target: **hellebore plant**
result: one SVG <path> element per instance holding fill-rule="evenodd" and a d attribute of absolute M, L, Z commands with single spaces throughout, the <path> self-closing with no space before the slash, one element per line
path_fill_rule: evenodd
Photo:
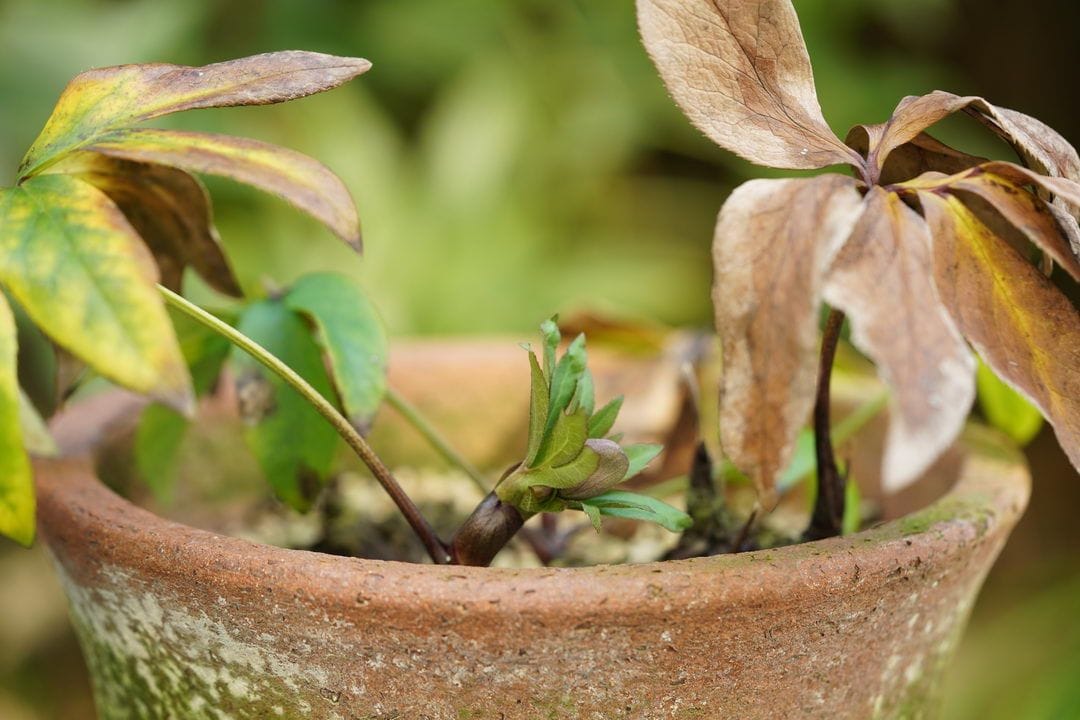
<path fill-rule="evenodd" d="M 1071 462 L 1080 468 L 1080 313 L 1046 276 L 1054 265 L 1080 281 L 1080 159 L 1072 146 L 1041 121 L 983 100 L 940 92 L 902 99 L 887 123 L 854 127 L 846 144 L 834 135 L 822 116 L 798 19 L 790 0 L 637 0 L 642 40 L 674 99 L 693 124 L 717 144 L 754 163 L 776 168 L 813 169 L 846 164 L 855 172 L 800 179 L 753 180 L 735 189 L 719 213 L 714 242 L 716 324 L 724 354 L 720 423 L 723 448 L 735 465 L 752 478 L 766 503 L 773 496 L 777 476 L 790 460 L 796 438 L 813 406 L 820 490 L 809 537 L 838 533 L 844 494 L 828 438 L 828 378 L 841 325 L 846 315 L 854 344 L 872 359 L 892 394 L 882 476 L 889 490 L 911 483 L 956 439 L 975 396 L 973 348 L 992 371 L 1031 401 L 1052 425 Z M 988 161 L 953 150 L 923 131 L 957 111 L 972 116 L 1013 147 L 1024 165 Z M 816 374 L 819 306 L 831 306 Z M 1040 254 L 1043 273 L 1028 261 L 1032 252 Z"/>
<path fill-rule="evenodd" d="M 654 521 L 675 532 L 686 527 L 689 517 L 657 500 L 611 488 L 639 471 L 660 451 L 659 446 L 623 445 L 609 435 L 622 399 L 597 410 L 582 335 L 555 361 L 560 336 L 554 320 L 544 323 L 544 369 L 533 355 L 529 454 L 501 481 L 448 544 L 443 542 L 363 437 L 384 399 L 487 492 L 484 478 L 454 452 L 409 404 L 386 385 L 386 335 L 374 306 L 350 279 L 333 273 L 308 274 L 289 287 L 246 301 L 214 230 L 207 192 L 192 172 L 224 176 L 269 191 L 315 218 L 359 252 L 359 225 L 355 206 L 343 183 L 323 165 L 298 153 L 245 138 L 135 127 L 140 122 L 188 109 L 277 103 L 332 89 L 368 70 L 367 60 L 293 51 L 272 53 L 197 68 L 162 64 L 120 66 L 83 72 L 68 85 L 42 132 L 23 159 L 16 186 L 0 190 L 0 428 L 0 533 L 28 545 L 34 536 L 34 498 L 29 455 L 55 452 L 40 413 L 48 414 L 71 388 L 49 375 L 54 368 L 17 362 L 17 328 L 52 352 L 44 337 L 103 377 L 162 402 L 144 412 L 136 438 L 136 462 L 157 494 L 168 496 L 171 465 L 197 394 L 210 391 L 226 361 L 232 365 L 247 442 L 280 500 L 305 511 L 328 474 L 339 434 L 386 490 L 436 563 L 487 564 L 532 514 L 570 509 L 585 511 L 598 529 L 602 515 Z M 181 282 L 188 266 L 221 293 L 241 298 L 218 317 L 182 297 Z M 32 399 L 21 390 L 23 383 L 54 389 Z"/>

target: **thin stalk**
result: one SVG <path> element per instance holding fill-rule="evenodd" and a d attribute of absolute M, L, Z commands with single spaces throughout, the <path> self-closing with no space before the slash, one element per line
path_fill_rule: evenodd
<path fill-rule="evenodd" d="M 836 536 L 842 533 L 845 496 L 845 479 L 837 469 L 830 431 L 830 381 L 841 330 L 845 317 L 842 311 L 830 309 L 822 339 L 817 394 L 813 416 L 815 447 L 817 463 L 818 491 L 810 523 L 804 535 L 808 541 Z"/>
<path fill-rule="evenodd" d="M 385 398 L 388 404 L 392 407 L 450 464 L 466 474 L 483 495 L 487 495 L 491 489 L 482 473 L 448 443 L 438 430 L 427 421 L 416 407 L 411 404 L 394 389 L 388 387 Z"/>
<path fill-rule="evenodd" d="M 304 379 L 275 356 L 257 343 L 226 323 L 172 291 L 160 285 L 158 289 L 168 304 L 225 338 L 258 361 L 300 393 L 331 425 L 367 466 L 397 506 L 436 564 L 449 564 L 450 558 L 447 548 L 413 502 L 400 486 L 389 470 L 366 441 L 340 412 Z"/>

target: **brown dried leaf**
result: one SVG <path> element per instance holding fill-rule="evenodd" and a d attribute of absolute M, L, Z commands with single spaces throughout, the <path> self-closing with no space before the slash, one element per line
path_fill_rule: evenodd
<path fill-rule="evenodd" d="M 637 0 L 638 19 L 643 41 L 671 94 L 693 124 L 719 145 L 755 163 L 780 168 L 817 168 L 840 163 L 861 164 L 861 160 L 835 136 L 823 118 L 815 89 L 811 66 L 796 14 L 790 0 Z"/>
<path fill-rule="evenodd" d="M 991 232 L 959 199 L 947 194 L 929 191 L 918 194 L 933 234 L 935 283 L 941 300 L 963 334 L 995 373 L 1035 404 L 1054 427 L 1060 443 L 1073 464 L 1080 469 L 1080 314 L 1069 300 L 1016 251 Z"/>
<path fill-rule="evenodd" d="M 724 352 L 720 420 L 722 443 L 731 460 L 751 477 L 767 503 L 777 475 L 790 459 L 798 431 L 804 425 L 814 401 L 818 331 L 817 321 L 823 273 L 842 243 L 846 240 L 861 211 L 862 201 L 852 179 L 835 174 L 813 178 L 751 181 L 734 190 L 720 212 L 713 247 L 715 278 L 713 296 L 717 328 Z"/>
<path fill-rule="evenodd" d="M 255 187 L 279 197 L 322 223 L 357 251 L 361 249 L 359 223 L 356 208 L 351 196 L 341 180 L 324 165 L 301 153 L 251 139 L 206 133 L 151 129 L 129 129 L 114 132 L 88 149 L 113 157 L 147 163 L 158 163 L 193 172 L 224 176 Z"/>
<path fill-rule="evenodd" d="M 1080 233 L 1075 218 L 1061 208 L 1080 208 L 1080 184 L 1064 178 L 1046 176 L 1011 163 L 993 161 L 984 163 L 964 172 L 948 177 L 937 174 L 928 174 L 902 184 L 909 188 L 974 194 L 987 202 L 1030 241 L 1045 252 L 1075 278 L 1080 280 Z M 1023 188 L 1026 184 L 1031 185 L 1044 194 L 1054 196 L 1056 204 L 1047 204 Z M 984 224 L 989 221 L 983 216 Z"/>
<path fill-rule="evenodd" d="M 77 152 L 56 166 L 56 171 L 77 176 L 105 192 L 124 214 L 152 252 L 159 268 L 162 285 L 179 292 L 184 269 L 189 265 L 214 288 L 226 294 L 238 297 L 242 294 L 220 244 L 218 235 L 212 221 L 209 197 L 201 182 L 184 171 L 157 164 L 129 161 L 90 152 Z"/>
<path fill-rule="evenodd" d="M 974 358 L 936 296 L 931 277 L 932 264 L 929 231 L 924 220 L 895 195 L 874 186 L 867 195 L 865 211 L 829 269 L 823 291 L 825 302 L 847 313 L 852 329 L 852 341 L 875 362 L 881 375 L 892 391 L 888 435 L 883 462 L 883 476 L 886 487 L 897 491 L 918 477 L 954 440 L 962 428 L 974 398 Z"/>
<path fill-rule="evenodd" d="M 969 155 L 942 143 L 927 133 L 920 133 L 909 141 L 897 147 L 887 156 L 881 169 L 878 182 L 883 185 L 907 181 L 928 172 L 936 172 L 952 175 L 985 162 L 985 158 Z M 871 147 L 877 147 L 884 133 L 885 124 L 872 125 L 856 125 L 849 132 L 846 141 L 849 146 L 864 156 L 868 155 Z"/>
<path fill-rule="evenodd" d="M 922 96 L 907 96 L 900 102 L 886 125 L 881 141 L 872 151 L 871 163 L 880 168 L 891 151 L 912 139 L 927 128 L 946 117 L 961 110 L 967 110 L 1012 146 L 1028 166 L 1043 174 L 1080 180 L 1080 160 L 1075 149 L 1060 135 L 1040 121 L 1022 113 L 993 105 L 978 96 L 959 96 L 941 90 Z"/>

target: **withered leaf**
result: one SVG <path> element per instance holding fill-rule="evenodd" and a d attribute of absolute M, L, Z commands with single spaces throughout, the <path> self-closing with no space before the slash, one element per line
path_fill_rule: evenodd
<path fill-rule="evenodd" d="M 796 14 L 790 0 L 765 0 L 730 2 L 722 0 L 637 0 L 638 18 L 643 42 L 671 94 L 693 124 L 719 145 L 755 163 L 780 168 L 817 168 L 840 163 L 862 163 L 861 159 L 835 136 L 823 118 L 815 89 L 811 66 Z"/>
<path fill-rule="evenodd" d="M 818 335 L 817 321 L 823 273 L 852 229 L 863 206 L 853 180 L 836 174 L 807 179 L 755 180 L 736 188 L 720 212 L 713 245 L 715 280 L 713 294 L 717 329 L 724 347 L 720 421 L 723 447 L 733 462 L 753 479 L 766 501 L 778 474 L 789 461 L 797 434 L 813 406 Z"/>
<path fill-rule="evenodd" d="M 969 155 L 943 143 L 926 133 L 921 133 L 896 148 L 886 157 L 877 182 L 884 185 L 906 181 L 928 172 L 937 172 L 952 175 L 985 162 L 985 158 Z M 846 139 L 847 144 L 862 155 L 867 156 L 871 148 L 878 145 L 885 129 L 885 124 L 871 125 L 857 125 L 852 128 Z"/>
<path fill-rule="evenodd" d="M 825 301 L 846 313 L 852 328 L 852 341 L 874 361 L 891 392 L 888 435 L 883 462 L 883 477 L 886 487 L 896 491 L 917 478 L 953 441 L 962 428 L 974 398 L 974 358 L 936 296 L 931 277 L 932 265 L 929 230 L 923 219 L 894 194 L 874 186 L 867 195 L 865 209 L 851 235 L 830 266 L 823 290 Z"/>
<path fill-rule="evenodd" d="M 200 67 L 192 67 L 158 63 L 100 68 L 81 73 L 68 84 L 40 135 L 28 151 L 18 170 L 23 177 L 32 174 L 52 159 L 91 143 L 103 134 L 115 129 L 176 112 L 204 108 L 279 103 L 332 89 L 368 70 L 371 64 L 367 60 L 300 51 L 282 51 L 262 54 Z"/>
<path fill-rule="evenodd" d="M 77 176 L 101 190 L 116 204 L 153 253 L 160 272 L 162 285 L 179 292 L 184 269 L 190 266 L 213 287 L 223 293 L 238 297 L 241 291 L 221 247 L 218 235 L 212 221 L 209 197 L 201 182 L 184 171 L 159 164 L 136 162 L 89 152 L 76 152 L 55 167 L 56 171 Z"/>
<path fill-rule="evenodd" d="M 905 97 L 898 105 L 886 126 L 879 144 L 872 151 L 871 161 L 879 168 L 892 150 L 907 142 L 935 123 L 960 110 L 966 110 L 1014 147 L 1026 164 L 1042 174 L 1080 180 L 1080 160 L 1075 149 L 1059 134 L 1037 119 L 1016 111 L 996 106 L 977 96 L 959 96 L 941 90 L 926 95 Z"/>
<path fill-rule="evenodd" d="M 1053 285 L 1009 245 L 994 235 L 958 198 L 939 192 L 925 191 L 918 194 L 934 237 L 934 278 L 941 300 L 961 331 L 995 373 L 1035 404 L 1054 428 L 1061 445 L 1075 467 L 1080 468 L 1080 314 Z"/>
<path fill-rule="evenodd" d="M 113 133 L 88 148 L 108 156 L 143 162 L 158 163 L 193 172 L 224 176 L 258 188 L 281 198 L 322 223 L 356 250 L 360 250 L 359 222 L 355 205 L 346 187 L 334 173 L 316 160 L 297 152 L 251 139 L 206 133 L 149 129 L 129 129 Z"/>

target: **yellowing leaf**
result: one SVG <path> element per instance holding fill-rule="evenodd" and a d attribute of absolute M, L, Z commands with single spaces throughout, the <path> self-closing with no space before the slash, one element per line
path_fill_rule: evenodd
<path fill-rule="evenodd" d="M 892 390 L 888 432 L 883 461 L 883 479 L 888 490 L 900 489 L 918 477 L 955 439 L 962 428 L 974 398 L 974 359 L 956 328 L 937 298 L 932 281 L 932 263 L 929 231 L 923 219 L 893 194 L 874 186 L 867 195 L 865 211 L 830 268 L 824 287 L 824 300 L 847 314 L 852 328 L 851 340 L 876 363 L 879 372 Z"/>
<path fill-rule="evenodd" d="M 637 0 L 638 20 L 644 44 L 671 94 L 693 124 L 719 145 L 755 163 L 779 168 L 817 168 L 840 163 L 863 163 L 858 155 L 839 141 L 825 122 L 817 99 L 810 62 L 794 8 L 789 0 L 743 0 L 735 3 L 712 0 Z"/>
<path fill-rule="evenodd" d="M 992 233 L 958 198 L 933 192 L 921 192 L 919 196 L 933 233 L 935 281 L 941 300 L 961 331 L 995 373 L 1034 403 L 1054 428 L 1060 443 L 1074 465 L 1080 469 L 1080 313 L 1054 286 L 1010 246 Z"/>
<path fill-rule="evenodd" d="M 184 269 L 189 265 L 214 288 L 227 295 L 240 296 L 241 291 L 221 247 L 218 235 L 212 221 L 209 197 L 201 182 L 184 171 L 158 164 L 136 162 L 91 152 L 76 152 L 51 169 L 76 176 L 106 193 L 124 214 L 154 255 L 161 277 L 161 284 L 179 293 Z"/>
<path fill-rule="evenodd" d="M 149 394 L 186 413 L 192 405 L 190 381 L 169 319 L 155 287 L 156 275 L 151 257 L 126 219 L 104 193 L 77 179 L 61 175 L 41 175 L 0 193 L 0 281 L 44 333 L 106 377 L 137 392 Z"/>
<path fill-rule="evenodd" d="M 89 70 L 74 78 L 65 89 L 45 127 L 25 156 L 18 171 L 25 178 L 65 153 L 92 143 L 106 132 L 172 113 L 201 108 L 266 104 L 288 101 L 337 87 L 369 69 L 371 64 L 366 60 L 299 51 L 286 51 L 262 54 L 200 67 L 163 64 L 126 65 Z"/>
<path fill-rule="evenodd" d="M 862 201 L 851 178 L 827 175 L 811 179 L 750 181 L 734 191 L 720 212 L 713 247 L 715 274 L 713 296 L 717 329 L 723 348 L 720 426 L 722 444 L 733 463 L 753 480 L 767 503 L 778 474 L 788 465 L 797 435 L 814 403 L 818 338 L 817 322 L 823 274 L 839 247 L 848 237 L 862 209 Z"/>
<path fill-rule="evenodd" d="M 128 129 L 114 132 L 90 146 L 90 150 L 114 157 L 146 163 L 158 163 L 193 172 L 223 176 L 255 187 L 281 198 L 325 225 L 333 232 L 356 249 L 360 249 L 359 221 L 353 200 L 341 180 L 322 164 L 301 153 L 251 139 L 204 133 L 149 129 Z"/>
<path fill-rule="evenodd" d="M 30 463 L 23 445 L 23 436 L 20 423 L 20 392 L 17 381 L 16 362 L 17 351 L 15 322 L 10 306 L 0 293 L 0 533 L 28 547 L 33 542 L 35 531 L 35 500 Z"/>

